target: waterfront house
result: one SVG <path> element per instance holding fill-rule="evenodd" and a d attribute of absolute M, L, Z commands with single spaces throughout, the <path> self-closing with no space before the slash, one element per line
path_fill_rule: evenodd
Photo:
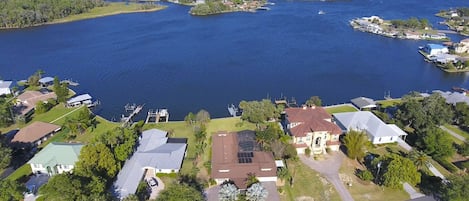
<path fill-rule="evenodd" d="M 361 131 L 366 133 L 370 141 L 374 144 L 380 144 L 397 142 L 399 137 L 406 136 L 407 134 L 397 126 L 393 124 L 387 124 L 382 121 L 371 112 L 369 111 L 359 111 L 355 112 L 338 113 L 334 114 L 334 118 L 339 126 L 340 125 L 344 132 L 347 132 L 352 130 L 357 131 Z"/>
<path fill-rule="evenodd" d="M 11 94 L 11 87 L 12 81 L 8 81 L 0 80 L 0 96 L 4 95 L 8 95 Z"/>
<path fill-rule="evenodd" d="M 135 193 L 139 184 L 145 175 L 154 175 L 157 173 L 178 173 L 182 165 L 183 160 L 186 154 L 187 143 L 187 139 L 177 138 L 167 138 L 167 132 L 159 129 L 151 129 L 149 130 L 143 131 L 136 151 L 125 163 L 122 169 L 118 174 L 113 187 L 115 196 L 121 199 Z"/>
<path fill-rule="evenodd" d="M 39 82 L 40 86 L 45 88 L 46 87 L 53 85 L 54 79 L 55 78 L 49 77 L 46 77 L 39 79 Z"/>
<path fill-rule="evenodd" d="M 437 93 L 441 95 L 445 100 L 447 104 L 450 104 L 455 105 L 460 102 L 463 102 L 469 105 L 469 97 L 465 95 L 467 94 L 464 92 L 452 92 L 448 91 L 434 90 L 433 93 Z M 424 98 L 425 97 L 429 96 L 429 94 L 423 94 Z"/>
<path fill-rule="evenodd" d="M 419 33 L 415 32 L 405 32 L 404 35 L 406 39 L 410 39 L 417 40 L 421 39 L 421 35 Z"/>
<path fill-rule="evenodd" d="M 356 106 L 359 110 L 366 109 L 370 109 L 375 108 L 377 107 L 376 103 L 373 99 L 364 97 L 358 97 L 351 100 L 352 104 Z"/>
<path fill-rule="evenodd" d="M 30 164 L 32 172 L 35 174 L 47 174 L 50 176 L 63 173 L 72 171 L 79 156 L 81 150 L 84 145 L 76 143 L 65 143 L 51 142 L 39 152 L 30 160 L 26 163 Z"/>
<path fill-rule="evenodd" d="M 332 117 L 324 108 L 316 106 L 311 107 L 293 108 L 285 108 L 285 119 L 283 123 L 287 131 L 293 138 L 293 144 L 299 154 L 305 154 L 305 149 L 309 148 L 313 154 L 321 154 L 326 152 L 326 147 L 333 151 L 338 151 L 340 144 L 339 137 L 342 132 L 339 126 L 332 122 Z"/>
<path fill-rule="evenodd" d="M 83 95 L 79 95 L 72 98 L 67 101 L 66 104 L 67 107 L 75 107 L 83 105 L 91 105 L 92 103 L 92 97 L 88 94 L 81 94 Z"/>
<path fill-rule="evenodd" d="M 57 99 L 57 97 L 55 93 L 54 92 L 50 92 L 46 89 L 39 91 L 26 91 L 18 96 L 17 96 L 16 100 L 17 100 L 15 105 L 14 108 L 15 111 L 19 116 L 26 117 L 30 116 L 34 111 L 34 109 L 36 106 L 38 102 L 45 102 L 49 100 L 50 99 Z"/>
<path fill-rule="evenodd" d="M 12 146 L 20 148 L 33 147 L 39 145 L 55 134 L 56 132 L 60 131 L 61 127 L 57 125 L 38 121 L 36 121 L 25 127 L 21 129 L 16 133 L 11 142 Z"/>
<path fill-rule="evenodd" d="M 445 64 L 450 62 L 454 63 L 458 60 L 459 56 L 451 54 L 449 54 L 443 53 L 445 54 L 440 54 L 434 55 L 428 58 L 432 61 L 438 63 Z"/>
<path fill-rule="evenodd" d="M 423 51 L 427 53 L 429 56 L 433 56 L 435 55 L 449 53 L 449 52 L 448 48 L 442 45 L 436 44 L 427 44 L 423 49 Z"/>
<path fill-rule="evenodd" d="M 260 151 L 260 148 L 255 139 L 255 131 L 247 131 L 233 132 L 219 132 L 212 135 L 212 148 L 211 171 L 211 178 L 215 180 L 217 184 L 221 184 L 226 181 L 233 181 L 238 188 L 242 189 L 246 189 L 246 181 L 248 177 L 248 174 L 253 174 L 260 182 L 277 181 L 277 167 L 272 153 L 268 152 Z"/>

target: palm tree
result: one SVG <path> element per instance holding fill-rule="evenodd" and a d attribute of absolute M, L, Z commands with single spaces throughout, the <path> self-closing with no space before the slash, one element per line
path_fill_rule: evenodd
<path fill-rule="evenodd" d="M 428 166 L 430 163 L 430 159 L 432 158 L 424 153 L 425 152 L 413 150 L 409 153 L 409 158 L 412 160 L 419 170 L 420 170 L 424 167 Z"/>
<path fill-rule="evenodd" d="M 367 136 L 363 132 L 355 131 L 352 130 L 346 134 L 343 140 L 343 142 L 347 149 L 347 155 L 349 158 L 356 159 L 360 159 L 364 157 L 365 151 L 365 146 L 368 141 Z"/>

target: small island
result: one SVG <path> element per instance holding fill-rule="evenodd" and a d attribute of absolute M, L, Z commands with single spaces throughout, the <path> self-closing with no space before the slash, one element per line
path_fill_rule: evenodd
<path fill-rule="evenodd" d="M 450 39 L 444 33 L 440 33 L 432 28 L 427 19 L 423 19 L 411 18 L 407 20 L 384 20 L 377 16 L 372 16 L 370 17 L 364 17 L 355 19 L 350 21 L 351 26 L 355 29 L 360 31 L 367 32 L 388 37 L 402 39 L 425 40 L 435 40 L 446 41 Z"/>
<path fill-rule="evenodd" d="M 27 2 L 23 0 L 12 0 L 0 5 L 0 13 L 4 14 L 0 16 L 0 29 L 8 29 L 21 28 L 51 24 L 63 23 L 68 22 L 87 19 L 127 13 L 144 12 L 150 12 L 163 9 L 166 7 L 154 3 L 151 1 L 144 3 L 105 2 L 101 0 L 83 0 L 78 3 L 71 0 L 59 0 L 53 1 L 49 0 L 29 1 Z"/>
<path fill-rule="evenodd" d="M 246 0 L 208 0 L 206 1 L 202 0 L 198 0 L 192 4 L 196 5 L 190 9 L 189 13 L 193 15 L 208 15 L 224 13 L 231 12 L 254 12 L 257 10 L 268 10 L 271 8 L 264 7 L 266 4 L 273 5 L 273 3 L 269 3 L 264 0 L 254 0 L 250 1 Z"/>
<path fill-rule="evenodd" d="M 459 8 L 453 9 L 440 11 L 440 12 L 436 14 L 436 15 L 445 19 L 443 23 L 447 25 L 450 29 L 455 31 L 462 35 L 469 36 L 469 8 L 465 7 L 461 7 L 463 8 Z"/>

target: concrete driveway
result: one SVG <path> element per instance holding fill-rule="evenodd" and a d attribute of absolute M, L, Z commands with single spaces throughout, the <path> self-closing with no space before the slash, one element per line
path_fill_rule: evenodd
<path fill-rule="evenodd" d="M 318 161 L 314 160 L 311 158 L 304 155 L 300 155 L 300 160 L 306 165 L 312 169 L 318 172 L 327 179 L 330 183 L 334 185 L 335 188 L 341 197 L 342 201 L 354 201 L 351 195 L 341 180 L 339 176 L 339 170 L 341 166 L 342 162 L 345 157 L 343 153 L 339 151 L 328 155 L 326 160 Z"/>
<path fill-rule="evenodd" d="M 148 169 L 145 174 L 144 179 L 146 182 L 151 178 L 153 177 L 154 178 L 157 180 L 157 186 L 151 187 L 148 185 L 151 192 L 150 195 L 149 199 L 151 200 L 156 199 L 160 191 L 164 190 L 165 186 L 162 180 L 159 178 L 155 176 L 154 170 L 150 169 Z"/>

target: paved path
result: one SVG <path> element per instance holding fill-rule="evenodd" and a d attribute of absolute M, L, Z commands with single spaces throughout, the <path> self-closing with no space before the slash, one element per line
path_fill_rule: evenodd
<path fill-rule="evenodd" d="M 462 136 L 456 133 L 451 130 L 450 130 L 443 126 L 440 126 L 440 130 L 441 129 L 445 131 L 454 137 L 460 140 L 465 142 L 466 141 L 465 137 Z"/>
<path fill-rule="evenodd" d="M 328 155 L 328 159 L 321 161 L 316 161 L 303 155 L 300 155 L 300 159 L 304 164 L 308 166 L 312 169 L 318 172 L 326 178 L 336 189 L 340 196 L 342 201 L 354 201 L 351 195 L 341 180 L 339 176 L 339 169 L 341 165 L 344 158 L 344 154 L 341 151 Z"/>
<path fill-rule="evenodd" d="M 412 149 L 413 148 L 404 141 L 404 140 L 399 137 L 398 137 L 397 141 L 399 146 L 406 150 L 407 151 L 411 151 Z"/>
<path fill-rule="evenodd" d="M 53 123 L 63 118 L 76 111 L 85 106 L 81 106 L 65 114 L 50 122 L 48 123 Z"/>
<path fill-rule="evenodd" d="M 436 176 L 442 178 L 440 179 L 444 180 L 446 179 L 444 175 L 442 175 L 430 162 L 427 166 L 430 171 Z"/>
<path fill-rule="evenodd" d="M 403 185 L 405 191 L 409 194 L 411 199 L 413 199 L 425 196 L 425 195 L 416 191 L 409 183 L 405 182 Z"/>

